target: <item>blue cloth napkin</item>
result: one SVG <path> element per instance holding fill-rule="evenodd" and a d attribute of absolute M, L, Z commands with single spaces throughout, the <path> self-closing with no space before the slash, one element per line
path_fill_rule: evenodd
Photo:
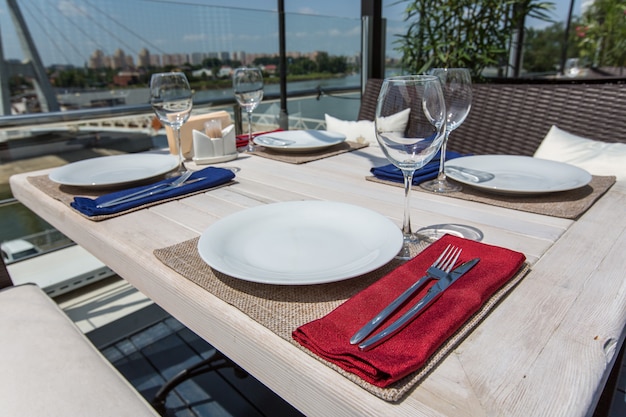
<path fill-rule="evenodd" d="M 114 205 L 104 208 L 97 208 L 98 205 L 122 196 L 130 194 L 140 190 L 149 188 L 158 183 L 123 190 L 104 195 L 94 199 L 82 197 L 75 197 L 73 202 L 70 205 L 75 209 L 88 216 L 104 215 L 113 214 L 146 204 L 179 196 L 214 187 L 228 182 L 234 178 L 235 174 L 230 170 L 222 168 L 212 167 L 208 167 L 201 170 L 194 172 L 187 181 L 190 183 L 159 193 L 140 199 Z M 170 183 L 177 178 L 169 178 L 158 182 L 165 184 Z"/>
<path fill-rule="evenodd" d="M 427 165 L 415 171 L 413 179 L 413 185 L 417 185 L 423 182 L 437 178 L 440 164 L 440 153 L 439 151 Z M 378 179 L 399 182 L 404 182 L 403 174 L 401 170 L 392 164 L 389 164 L 384 166 L 371 168 L 370 172 Z M 460 157 L 465 155 L 452 151 L 446 151 L 446 161 L 452 159 Z"/>

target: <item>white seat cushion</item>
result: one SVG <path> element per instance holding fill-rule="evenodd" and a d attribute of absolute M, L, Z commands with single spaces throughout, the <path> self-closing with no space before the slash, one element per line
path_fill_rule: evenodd
<path fill-rule="evenodd" d="M 626 181 L 626 143 L 608 143 L 581 137 L 562 130 L 556 126 L 552 126 L 535 153 L 534 157 L 564 162 L 583 168 L 593 175 L 615 175 L 618 181 Z"/>
<path fill-rule="evenodd" d="M 326 130 L 332 132 L 344 134 L 346 136 L 346 140 L 359 143 L 365 143 L 376 144 L 374 121 L 363 120 L 359 121 L 347 121 L 336 118 L 325 113 Z"/>
<path fill-rule="evenodd" d="M 347 121 L 339 119 L 325 113 L 326 130 L 329 131 L 343 134 L 346 136 L 346 140 L 361 143 L 368 143 L 371 145 L 377 145 L 378 143 L 376 138 L 375 125 L 374 121 L 363 120 L 357 121 Z M 405 109 L 395 114 L 385 117 L 378 118 L 382 128 L 385 131 L 403 132 L 406 128 L 409 119 L 410 109 Z"/>
<path fill-rule="evenodd" d="M 34 285 L 23 285 L 0 290 L 0 393 L 0 415 L 7 417 L 18 416 L 61 416 L 65 417 L 130 416 L 159 416 L 131 385 L 127 382 L 87 339 L 74 324 L 40 288 Z"/>

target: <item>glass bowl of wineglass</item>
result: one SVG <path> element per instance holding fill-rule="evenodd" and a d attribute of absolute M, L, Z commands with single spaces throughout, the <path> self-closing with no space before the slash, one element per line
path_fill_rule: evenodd
<path fill-rule="evenodd" d="M 435 75 L 441 80 L 446 107 L 447 116 L 445 137 L 441 148 L 439 173 L 436 179 L 420 184 L 421 187 L 427 190 L 438 193 L 448 193 L 462 190 L 461 185 L 447 180 L 445 169 L 445 159 L 447 144 L 450 133 L 461 125 L 464 121 L 469 113 L 471 107 L 472 95 L 471 75 L 468 69 L 464 68 L 434 68 L 429 71 L 429 75 Z"/>
<path fill-rule="evenodd" d="M 263 91 L 264 85 L 262 71 L 258 68 L 236 68 L 233 74 L 233 88 L 236 99 L 238 103 L 247 113 L 248 127 L 248 152 L 254 151 L 255 147 L 252 138 L 252 113 L 258 105 L 263 100 Z"/>
<path fill-rule="evenodd" d="M 414 172 L 429 162 L 439 150 L 445 136 L 446 112 L 445 103 L 439 78 L 431 75 L 412 75 L 387 78 L 383 82 L 378 99 L 375 118 L 376 138 L 387 159 L 402 171 L 404 179 L 404 208 L 403 227 L 404 245 L 397 258 L 410 260 L 412 246 L 420 242 L 420 237 L 411 231 L 410 212 L 410 194 Z M 391 123 L 386 122 L 387 118 L 406 110 L 410 108 L 409 121 L 404 130 L 400 130 Z"/>
<path fill-rule="evenodd" d="M 150 99 L 153 109 L 161 122 L 166 125 L 171 127 L 174 133 L 178 155 L 178 168 L 170 174 L 173 176 L 180 175 L 186 171 L 184 164 L 184 159 L 180 134 L 180 129 L 184 123 L 188 120 L 193 106 L 191 89 L 185 74 L 180 72 L 169 72 L 167 73 L 156 73 L 152 75 L 150 83 Z"/>

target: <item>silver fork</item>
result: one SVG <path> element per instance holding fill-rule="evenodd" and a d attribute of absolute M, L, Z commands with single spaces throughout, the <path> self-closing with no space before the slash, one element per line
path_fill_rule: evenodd
<path fill-rule="evenodd" d="M 194 171 L 188 170 L 173 181 L 169 183 L 160 183 L 133 193 L 122 196 L 117 198 L 97 205 L 97 208 L 104 208 L 112 206 L 120 203 L 134 200 L 141 197 L 138 196 L 146 196 L 150 195 L 156 191 L 154 190 L 159 190 L 159 193 L 162 190 L 174 188 L 184 184 L 187 179 L 192 175 Z"/>
<path fill-rule="evenodd" d="M 452 269 L 456 263 L 462 250 L 449 244 L 441 254 L 427 270 L 426 275 L 422 277 L 401 294 L 401 295 L 380 312 L 351 337 L 350 344 L 358 344 L 373 332 L 387 318 L 392 314 L 428 281 L 432 279 L 439 279 L 445 277 Z"/>

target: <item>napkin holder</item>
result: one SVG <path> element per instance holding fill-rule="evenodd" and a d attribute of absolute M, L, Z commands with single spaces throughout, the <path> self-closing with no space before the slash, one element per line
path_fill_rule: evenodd
<path fill-rule="evenodd" d="M 221 122 L 221 126 L 229 126 L 232 122 L 229 112 L 224 111 L 217 111 L 209 113 L 190 116 L 188 120 L 182 126 L 180 130 L 181 140 L 181 145 L 183 152 L 183 156 L 190 159 L 193 155 L 193 130 L 203 131 L 207 122 L 211 120 L 218 120 Z M 173 130 L 167 125 L 165 129 L 171 155 L 178 155 L 175 137 Z"/>
<path fill-rule="evenodd" d="M 236 148 L 236 141 L 234 125 L 230 124 L 226 128 L 222 129 L 221 137 L 210 137 L 204 133 L 194 129 L 192 132 L 193 136 L 193 161 L 198 165 L 203 165 L 229 161 L 237 158 L 238 154 Z"/>

